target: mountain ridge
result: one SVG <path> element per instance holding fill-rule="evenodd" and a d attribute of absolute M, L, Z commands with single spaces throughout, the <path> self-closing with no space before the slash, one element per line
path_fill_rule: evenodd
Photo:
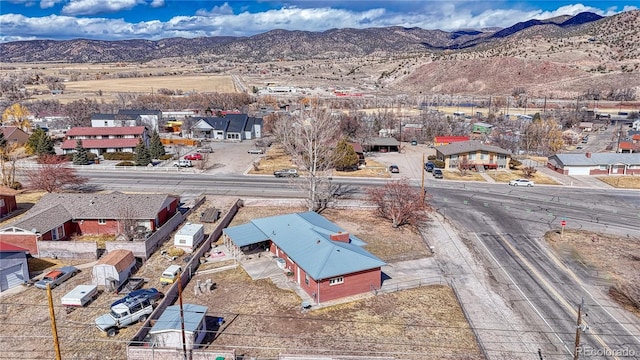
<path fill-rule="evenodd" d="M 158 40 L 144 40 L 140 39 L 111 41 L 84 39 L 60 40 L 38 40 L 11 42 L 0 44 L 0 61 L 9 63 L 16 62 L 63 62 L 76 63 L 141 62 L 170 57 L 203 57 L 209 59 L 220 59 L 230 55 L 247 62 L 262 62 L 282 58 L 298 60 L 329 57 L 333 58 L 404 53 L 412 54 L 467 49 L 489 44 L 499 45 L 500 41 L 520 33 L 527 29 L 544 25 L 553 25 L 562 29 L 580 27 L 606 18 L 587 11 L 565 19 L 561 17 L 543 20 L 529 20 L 498 31 L 465 29 L 449 32 L 441 30 L 431 30 L 414 27 L 410 28 L 395 26 L 380 28 L 352 29 L 340 28 L 317 32 L 297 30 L 293 31 L 277 29 L 247 37 L 225 37 L 169 38 Z"/>

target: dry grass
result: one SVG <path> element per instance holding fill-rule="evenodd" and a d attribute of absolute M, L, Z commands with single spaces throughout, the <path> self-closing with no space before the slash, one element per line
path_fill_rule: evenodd
<path fill-rule="evenodd" d="M 564 258 L 583 268 L 593 276 L 610 284 L 609 292 L 613 299 L 629 310 L 640 316 L 640 246 L 639 239 L 630 237 L 618 237 L 607 234 L 565 229 L 562 235 L 557 231 L 549 232 L 544 236 L 554 249 Z"/>
<path fill-rule="evenodd" d="M 492 178 L 497 182 L 502 182 L 507 183 L 511 180 L 522 178 L 526 178 L 532 180 L 536 184 L 561 185 L 551 178 L 550 178 L 541 172 L 537 172 L 531 177 L 527 178 L 521 170 L 517 169 L 511 171 L 497 170 L 499 171 L 490 170 L 485 173 Z"/>
<path fill-rule="evenodd" d="M 460 174 L 460 172 L 456 170 L 450 171 L 444 171 L 443 169 L 443 178 L 447 180 L 455 180 L 474 181 L 485 182 L 485 180 L 479 173 L 472 171 L 468 171 L 464 176 Z"/>
<path fill-rule="evenodd" d="M 275 145 L 267 150 L 266 154 L 257 161 L 257 170 L 255 166 L 249 170 L 248 174 L 272 175 L 274 171 L 285 168 L 297 168 L 297 167 L 289 154 L 288 155 L 281 146 Z M 333 171 L 331 176 L 365 177 L 377 177 L 388 178 L 390 176 L 385 165 L 374 160 L 368 159 L 366 167 L 353 171 Z M 304 176 L 304 170 L 299 173 Z"/>
<path fill-rule="evenodd" d="M 597 179 L 610 185 L 617 188 L 640 189 L 640 176 L 598 176 Z"/>

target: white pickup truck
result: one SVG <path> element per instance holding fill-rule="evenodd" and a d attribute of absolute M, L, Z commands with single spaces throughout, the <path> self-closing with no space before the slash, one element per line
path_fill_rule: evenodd
<path fill-rule="evenodd" d="M 98 295 L 98 290 L 97 285 L 79 285 L 68 293 L 64 295 L 61 299 L 62 305 L 66 307 L 80 307 L 84 306 L 92 300 Z"/>
<path fill-rule="evenodd" d="M 95 319 L 96 326 L 110 337 L 115 336 L 120 328 L 126 327 L 137 322 L 144 322 L 154 310 L 153 304 L 156 303 L 146 296 L 139 296 L 137 297 L 127 298 L 125 301 L 119 302 L 111 307 L 110 313 L 101 316 Z"/>

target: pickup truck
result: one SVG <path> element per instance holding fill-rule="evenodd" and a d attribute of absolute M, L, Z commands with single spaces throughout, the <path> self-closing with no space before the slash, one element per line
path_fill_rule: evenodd
<path fill-rule="evenodd" d="M 79 271 L 78 269 L 72 266 L 66 266 L 61 268 L 54 270 L 48 273 L 39 281 L 35 283 L 35 287 L 42 289 L 46 289 L 48 283 L 51 290 L 64 282 L 73 276 L 75 276 Z"/>
<path fill-rule="evenodd" d="M 116 305 L 112 306 L 110 312 L 99 317 L 95 321 L 96 327 L 107 334 L 107 336 L 112 337 L 118 333 L 118 329 L 123 328 L 138 322 L 144 322 L 154 310 L 153 303 L 148 297 L 142 296 L 128 298 L 124 301 L 116 303 Z"/>
<path fill-rule="evenodd" d="M 97 285 L 79 285 L 68 293 L 64 295 L 61 299 L 61 304 L 66 307 L 80 307 L 84 306 L 92 300 L 98 295 L 98 290 Z"/>
<path fill-rule="evenodd" d="M 282 169 L 274 172 L 274 176 L 277 177 L 298 177 L 299 175 L 297 171 L 297 169 Z"/>

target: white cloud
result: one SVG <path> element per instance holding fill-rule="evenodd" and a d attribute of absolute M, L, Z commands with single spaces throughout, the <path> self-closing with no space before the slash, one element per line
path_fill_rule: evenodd
<path fill-rule="evenodd" d="M 54 6 L 58 3 L 64 2 L 64 0 L 42 0 L 40 3 L 40 8 L 45 9 L 50 8 Z"/>
<path fill-rule="evenodd" d="M 144 0 L 72 0 L 64 6 L 61 12 L 64 15 L 91 15 L 103 13 L 114 13 L 123 10 L 128 10 L 139 4 L 144 4 Z"/>
<path fill-rule="evenodd" d="M 67 0 L 62 16 L 35 17 L 31 18 L 14 14 L 0 14 L 1 41 L 15 41 L 11 39 L 54 38 L 58 39 L 85 38 L 112 40 L 139 38 L 155 40 L 170 37 L 229 36 L 248 36 L 275 29 L 321 31 L 333 28 L 358 28 L 392 26 L 417 27 L 429 29 L 451 30 L 493 27 L 507 27 L 519 22 L 534 19 L 542 19 L 563 15 L 573 15 L 585 11 L 590 11 L 606 16 L 617 13 L 616 9 L 599 9 L 579 4 L 563 6 L 553 11 L 510 8 L 501 9 L 489 8 L 496 3 L 486 2 L 443 1 L 415 2 L 416 6 L 409 11 L 395 12 L 384 8 L 366 9 L 358 11 L 326 7 L 318 8 L 304 8 L 292 6 L 255 13 L 245 11 L 235 14 L 229 2 L 209 9 L 199 9 L 194 16 L 176 16 L 166 21 L 153 20 L 133 23 L 120 19 L 89 17 L 78 18 L 70 15 L 86 15 L 130 9 L 138 5 L 157 7 L 165 6 L 165 0 Z M 61 0 L 42 0 L 41 4 L 52 4 Z M 630 6 L 624 10 L 630 10 L 636 7 Z"/>

